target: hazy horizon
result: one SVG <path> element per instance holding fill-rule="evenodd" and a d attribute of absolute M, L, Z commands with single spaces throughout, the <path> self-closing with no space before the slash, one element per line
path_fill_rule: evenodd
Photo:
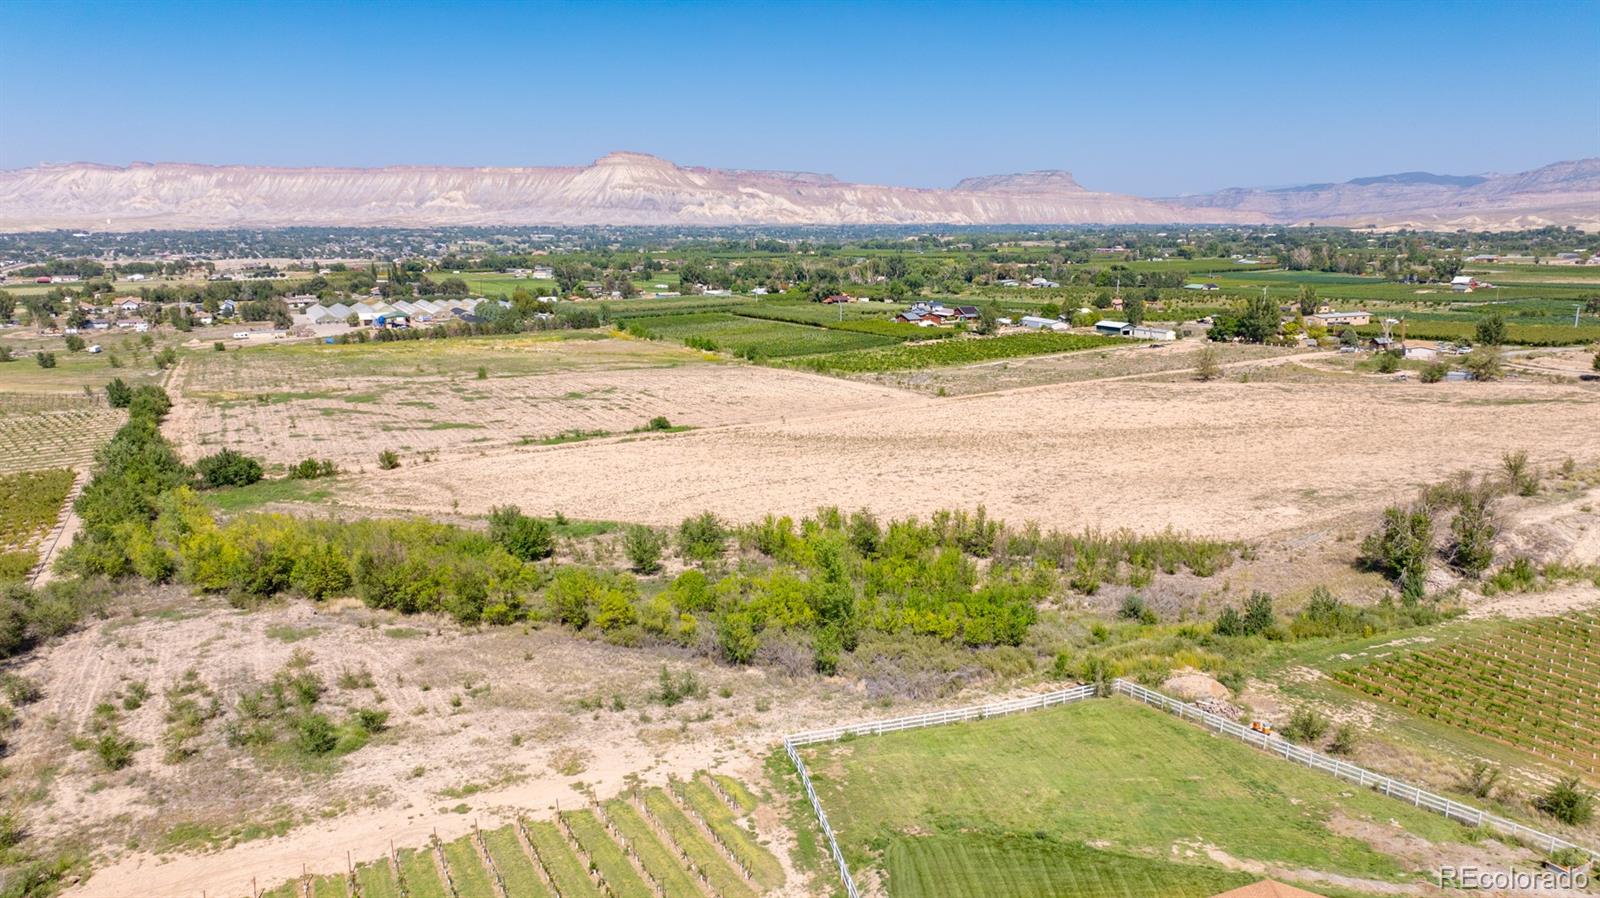
<path fill-rule="evenodd" d="M 1047 169 L 1067 169 L 1089 189 L 1152 196 L 1200 193 L 1228 187 L 1287 186 L 1414 171 L 1456 175 L 1523 171 L 1564 160 L 1600 156 L 1600 101 L 1595 94 L 1600 26 L 1587 3 L 1500 6 L 1481 4 L 1336 5 L 1002 4 L 748 7 L 717 3 L 344 6 L 59 3 L 17 2 L 0 9 L 13 63 L 0 91 L 0 168 L 17 169 L 48 162 L 182 162 L 299 167 L 408 165 L 527 167 L 584 165 L 613 150 L 643 151 L 685 166 L 818 172 L 858 183 L 948 188 L 964 177 Z"/>

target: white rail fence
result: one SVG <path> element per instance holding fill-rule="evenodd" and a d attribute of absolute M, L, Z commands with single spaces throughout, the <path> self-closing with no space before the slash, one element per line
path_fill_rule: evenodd
<path fill-rule="evenodd" d="M 810 779 L 808 771 L 797 751 L 798 747 L 856 736 L 879 735 L 892 732 L 1002 716 L 1018 712 L 1068 704 L 1095 696 L 1094 686 L 1079 686 L 1030 697 L 988 704 L 803 732 L 784 737 L 785 750 L 800 778 L 829 850 L 836 864 L 849 898 L 859 898 L 859 891 Z"/>
<path fill-rule="evenodd" d="M 1551 851 L 1572 847 L 1600 861 L 1600 852 L 1415 787 L 1407 783 L 1287 742 L 1121 678 L 1115 680 L 1111 691 L 1158 708 L 1281 757 L 1330 774 L 1467 825 L 1495 830 Z M 796 733 L 784 738 L 785 751 L 798 774 L 831 855 L 837 867 L 848 898 L 861 896 L 798 750 L 804 746 L 858 736 L 868 736 L 995 717 L 1078 702 L 1097 695 L 1094 685 L 1084 685 L 1019 699 Z"/>
<path fill-rule="evenodd" d="M 1600 852 L 1430 792 L 1391 777 L 1385 776 L 1258 731 L 1126 680 L 1117 679 L 1113 691 L 1195 722 L 1219 733 L 1228 735 L 1283 758 L 1324 772 L 1467 825 L 1489 829 L 1518 838 L 1552 852 L 1561 849 L 1577 849 L 1600 861 Z"/>

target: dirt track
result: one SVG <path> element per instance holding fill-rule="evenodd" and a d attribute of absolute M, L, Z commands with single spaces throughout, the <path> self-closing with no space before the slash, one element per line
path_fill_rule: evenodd
<path fill-rule="evenodd" d="M 1066 528 L 1177 529 L 1216 536 L 1255 537 L 1374 509 L 1461 468 L 1492 468 L 1508 448 L 1523 447 L 1538 461 L 1600 453 L 1600 393 L 1583 387 L 1530 383 L 1420 385 L 1386 382 L 1319 384 L 1123 382 L 1056 385 L 954 399 L 902 397 L 882 408 L 656 437 L 503 450 L 470 460 L 417 465 L 371 478 L 356 487 L 353 504 L 422 511 L 459 507 L 470 514 L 510 500 L 535 513 L 669 523 L 706 508 L 737 521 L 808 512 L 821 505 L 870 508 L 882 515 L 907 515 L 981 504 L 1005 520 Z"/>

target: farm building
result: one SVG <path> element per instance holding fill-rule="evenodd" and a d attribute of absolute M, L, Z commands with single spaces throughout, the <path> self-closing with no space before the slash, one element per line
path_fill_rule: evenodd
<path fill-rule="evenodd" d="M 1021 317 L 1017 323 L 1021 326 L 1031 329 L 1061 331 L 1068 330 L 1071 326 L 1059 320 L 1030 315 Z"/>
<path fill-rule="evenodd" d="M 1184 289 L 1207 291 L 1215 291 L 1221 288 L 1215 283 L 1207 283 L 1189 283 L 1184 285 Z"/>
<path fill-rule="evenodd" d="M 1176 332 L 1168 329 L 1158 328 L 1112 320 L 1103 320 L 1096 322 L 1095 327 L 1098 334 L 1131 337 L 1137 339 L 1164 341 L 1176 340 L 1177 336 Z"/>
<path fill-rule="evenodd" d="M 1034 277 L 1029 281 L 1029 286 L 1035 288 L 1054 288 L 1059 287 L 1059 283 L 1047 279 L 1042 277 Z"/>
<path fill-rule="evenodd" d="M 1366 325 L 1370 323 L 1370 313 L 1365 311 L 1320 311 L 1314 315 L 1306 316 L 1305 321 L 1308 326 L 1321 326 L 1325 328 Z"/>
<path fill-rule="evenodd" d="M 1453 292 L 1464 293 L 1471 292 L 1479 286 L 1479 282 L 1474 278 L 1466 275 L 1458 275 L 1451 280 L 1451 288 Z"/>

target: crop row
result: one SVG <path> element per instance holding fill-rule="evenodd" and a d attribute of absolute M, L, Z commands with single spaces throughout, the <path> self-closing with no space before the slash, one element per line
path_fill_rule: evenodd
<path fill-rule="evenodd" d="M 552 820 L 519 822 L 418 849 L 402 849 L 388 857 L 356 866 L 349 874 L 300 878 L 256 894 L 260 898 L 602 898 L 754 898 L 783 885 L 783 867 L 737 819 L 749 813 L 726 802 L 742 800 L 707 776 L 698 775 L 688 783 L 675 783 L 673 791 L 648 788 L 631 800 L 619 798 L 588 809 L 562 812 Z M 750 794 L 736 784 L 738 797 Z"/>
<path fill-rule="evenodd" d="M 66 467 L 47 470 L 0 474 L 0 550 L 27 548 L 54 525 L 74 481 L 74 472 Z"/>
<path fill-rule="evenodd" d="M 1506 339 L 1509 343 L 1528 346 L 1558 346 L 1581 345 L 1600 341 L 1600 325 L 1540 325 L 1508 323 Z M 1449 341 L 1476 339 L 1476 322 L 1472 320 L 1407 320 L 1406 334 L 1409 338 Z M 1383 329 L 1377 324 L 1354 328 L 1359 334 L 1370 336 L 1380 335 Z"/>
<path fill-rule="evenodd" d="M 820 372 L 841 374 L 868 373 L 964 365 L 1011 358 L 1097 349 L 1130 344 L 1128 340 L 1118 337 L 1052 333 L 1029 333 L 995 337 L 955 339 L 936 342 L 910 343 L 888 348 L 864 350 L 798 359 L 790 362 L 792 366 Z"/>
<path fill-rule="evenodd" d="M 644 338 L 676 340 L 697 348 L 728 352 L 750 358 L 783 358 L 823 353 L 832 353 L 891 345 L 897 338 L 867 333 L 860 333 L 746 317 L 717 312 L 630 319 L 625 326 L 628 332 Z"/>
<path fill-rule="evenodd" d="M 1371 696 L 1459 728 L 1563 762 L 1591 774 L 1600 773 L 1600 697 L 1593 648 L 1600 635 L 1600 617 L 1584 614 L 1557 619 L 1538 619 L 1505 626 L 1492 633 L 1333 673 L 1338 682 Z"/>

